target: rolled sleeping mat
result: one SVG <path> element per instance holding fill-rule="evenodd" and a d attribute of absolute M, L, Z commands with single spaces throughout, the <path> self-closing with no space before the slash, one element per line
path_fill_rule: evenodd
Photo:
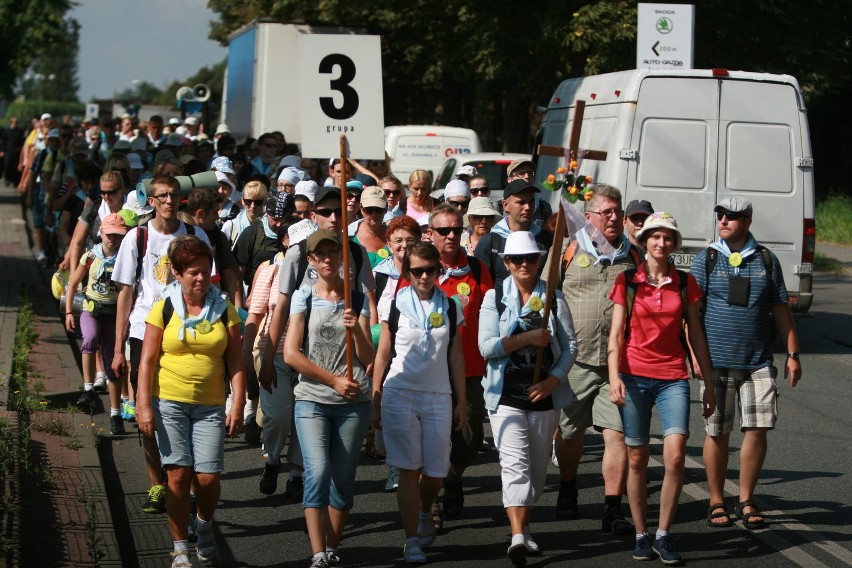
<path fill-rule="evenodd" d="M 207 187 L 215 189 L 218 188 L 219 183 L 216 177 L 216 172 L 210 171 L 196 174 L 189 176 L 176 176 L 175 180 L 179 181 L 181 193 L 184 198 L 196 187 Z M 146 205 L 152 179 L 148 178 L 138 183 L 136 189 L 138 202 Z"/>

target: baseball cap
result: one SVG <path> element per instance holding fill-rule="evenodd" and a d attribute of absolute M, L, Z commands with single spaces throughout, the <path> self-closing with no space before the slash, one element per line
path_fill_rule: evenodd
<path fill-rule="evenodd" d="M 226 183 L 231 189 L 231 191 L 237 191 L 234 182 L 229 178 L 227 174 L 222 171 L 217 170 L 215 173 L 217 181 L 221 183 Z"/>
<path fill-rule="evenodd" d="M 69 150 L 71 154 L 82 155 L 87 155 L 89 152 L 89 148 L 88 143 L 85 138 L 81 137 L 76 137 L 70 142 L 69 146 Z"/>
<path fill-rule="evenodd" d="M 193 116 L 189 116 L 184 120 L 184 124 L 187 125 L 194 126 L 198 125 L 198 119 Z"/>
<path fill-rule="evenodd" d="M 522 166 L 526 166 L 530 167 L 534 172 L 535 168 L 535 163 L 528 159 L 519 159 L 512 162 L 507 168 L 507 176 L 511 176 L 514 172 Z"/>
<path fill-rule="evenodd" d="M 714 207 L 714 212 L 727 211 L 734 213 L 742 213 L 747 216 L 751 216 L 753 212 L 752 203 L 744 198 L 739 196 L 730 196 L 725 198 Z"/>
<path fill-rule="evenodd" d="M 654 213 L 654 210 L 650 202 L 646 200 L 631 200 L 628 204 L 625 210 L 625 216 L 628 217 L 636 213 L 643 213 L 650 215 Z"/>
<path fill-rule="evenodd" d="M 60 138 L 59 131 L 59 130 L 54 128 L 54 129 L 49 130 L 47 137 L 48 139 L 52 138 L 56 138 L 56 139 Z"/>
<path fill-rule="evenodd" d="M 503 194 L 504 199 L 530 189 L 537 193 L 540 191 L 535 185 L 522 179 L 516 179 L 508 184 L 504 189 Z"/>
<path fill-rule="evenodd" d="M 361 204 L 364 208 L 371 207 L 375 207 L 385 209 L 387 208 L 387 202 L 382 189 L 376 186 L 368 186 L 361 194 Z"/>
<path fill-rule="evenodd" d="M 318 230 L 309 235 L 306 240 L 306 250 L 310 253 L 316 250 L 321 242 L 326 241 L 330 241 L 339 246 L 341 245 L 340 235 L 331 229 L 318 229 Z"/>
<path fill-rule="evenodd" d="M 465 176 L 472 177 L 477 175 L 478 173 L 477 169 L 473 166 L 468 164 L 469 165 L 464 165 L 458 168 L 456 172 L 456 177 Z"/>
<path fill-rule="evenodd" d="M 323 186 L 318 189 L 315 195 L 314 203 L 318 204 L 330 196 L 334 197 L 337 201 L 337 203 L 340 203 L 340 191 L 337 187 L 331 186 Z"/>
<path fill-rule="evenodd" d="M 100 230 L 104 234 L 114 234 L 125 235 L 128 230 L 125 220 L 122 216 L 116 213 L 109 214 L 102 220 Z"/>

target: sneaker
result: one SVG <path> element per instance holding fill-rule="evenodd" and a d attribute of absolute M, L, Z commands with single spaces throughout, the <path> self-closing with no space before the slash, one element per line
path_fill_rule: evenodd
<path fill-rule="evenodd" d="M 462 482 L 460 478 L 456 478 L 453 482 L 445 478 L 443 504 L 444 514 L 450 519 L 456 519 L 462 512 L 464 505 L 464 495 Z"/>
<path fill-rule="evenodd" d="M 320 558 L 313 559 L 311 564 L 309 568 L 329 568 L 329 564 L 326 558 L 318 557 Z"/>
<path fill-rule="evenodd" d="M 339 555 L 334 551 L 327 551 L 327 565 L 330 567 L 338 566 L 341 565 L 342 561 Z"/>
<path fill-rule="evenodd" d="M 192 563 L 189 556 L 189 551 L 174 551 L 170 553 L 172 559 L 171 568 L 192 568 Z"/>
<path fill-rule="evenodd" d="M 260 444 L 262 429 L 257 424 L 254 414 L 253 414 L 247 418 L 245 422 L 244 439 L 246 443 L 253 445 Z"/>
<path fill-rule="evenodd" d="M 507 554 L 513 565 L 517 567 L 522 567 L 526 565 L 527 547 L 525 543 L 521 542 L 522 543 L 512 544 L 508 549 Z"/>
<path fill-rule="evenodd" d="M 277 488 L 277 481 L 280 467 L 279 464 L 271 464 L 267 462 L 264 467 L 264 470 L 259 483 L 259 491 L 265 495 L 270 495 L 274 494 Z"/>
<path fill-rule="evenodd" d="M 405 543 L 403 551 L 403 557 L 405 562 L 409 564 L 423 564 L 427 562 L 426 556 L 422 549 L 421 545 L 416 543 Z"/>
<path fill-rule="evenodd" d="M 386 492 L 394 492 L 398 489 L 399 481 L 399 468 L 392 466 L 388 466 L 388 475 L 386 483 L 384 490 Z"/>
<path fill-rule="evenodd" d="M 90 414 L 94 412 L 96 404 L 98 397 L 94 390 L 84 390 L 77 401 L 76 405 L 81 408 L 89 412 Z"/>
<path fill-rule="evenodd" d="M 558 519 L 573 520 L 578 518 L 578 491 L 575 483 L 572 487 L 567 487 L 565 483 L 561 483 L 557 500 L 556 511 L 556 516 Z"/>
<path fill-rule="evenodd" d="M 296 502 L 300 502 L 303 500 L 304 486 L 304 479 L 302 476 L 296 477 L 290 476 L 286 483 L 285 489 L 285 493 L 287 497 Z"/>
<path fill-rule="evenodd" d="M 213 533 L 213 524 L 211 520 L 207 525 L 206 529 L 200 529 L 196 523 L 196 533 L 197 537 L 196 546 L 196 554 L 199 560 L 203 562 L 210 562 L 214 561 L 216 554 L 216 547 L 215 536 Z"/>
<path fill-rule="evenodd" d="M 551 458 L 551 463 L 554 467 L 559 468 L 559 464 L 557 455 L 556 454 L 555 447 L 552 451 Z"/>
<path fill-rule="evenodd" d="M 102 372 L 97 372 L 95 378 L 93 382 L 94 389 L 101 391 L 105 391 L 107 382 L 107 377 L 106 373 L 101 371 Z"/>
<path fill-rule="evenodd" d="M 148 491 L 148 498 L 142 509 L 144 512 L 152 514 L 160 514 L 165 513 L 166 509 L 165 504 L 166 488 L 162 485 L 155 485 Z"/>
<path fill-rule="evenodd" d="M 657 555 L 652 546 L 650 536 L 645 532 L 636 542 L 632 555 L 633 559 L 641 561 L 656 559 Z"/>
<path fill-rule="evenodd" d="M 602 520 L 602 531 L 613 534 L 618 535 L 636 534 L 632 524 L 628 522 L 617 506 L 606 506 Z"/>
<path fill-rule="evenodd" d="M 127 401 L 122 404 L 123 409 L 122 410 L 123 419 L 128 422 L 135 422 L 136 408 L 135 401 Z"/>
<path fill-rule="evenodd" d="M 674 539 L 673 535 L 668 534 L 654 540 L 653 549 L 659 556 L 661 561 L 667 565 L 680 565 L 683 561 L 682 557 L 676 550 L 673 543 Z"/>
<path fill-rule="evenodd" d="M 123 423 L 123 421 L 120 415 L 114 415 L 110 417 L 110 434 L 114 436 L 119 435 L 124 435 L 126 432 Z"/>
<path fill-rule="evenodd" d="M 527 549 L 527 555 L 531 556 L 535 556 L 541 554 L 541 550 L 539 546 L 530 534 L 525 534 L 524 539 L 524 543 Z"/>

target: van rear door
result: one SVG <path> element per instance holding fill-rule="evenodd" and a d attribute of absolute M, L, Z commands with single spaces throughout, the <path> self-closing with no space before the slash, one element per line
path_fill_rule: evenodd
<path fill-rule="evenodd" d="M 803 156 L 798 93 L 791 84 L 749 81 L 721 80 L 718 200 L 730 195 L 740 195 L 752 202 L 755 211 L 751 230 L 759 242 L 774 252 L 779 258 L 787 287 L 792 291 L 800 290 L 799 278 L 793 268 L 801 262 L 802 256 L 805 191 L 805 174 L 797 164 L 797 157 Z"/>
<path fill-rule="evenodd" d="M 641 199 L 650 201 L 656 211 L 668 211 L 678 220 L 683 239 L 683 247 L 675 257 L 676 265 L 688 268 L 696 252 L 706 247 L 713 239 L 715 227 L 712 211 L 716 201 L 719 91 L 718 80 L 710 78 L 678 77 L 651 77 L 644 78 L 640 87 L 629 148 L 621 152 L 622 157 L 629 160 L 625 190 L 626 200 Z"/>

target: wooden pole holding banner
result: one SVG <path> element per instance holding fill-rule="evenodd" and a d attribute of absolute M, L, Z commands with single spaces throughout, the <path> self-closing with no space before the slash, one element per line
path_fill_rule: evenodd
<path fill-rule="evenodd" d="M 565 235 L 567 222 L 562 206 L 561 195 L 558 209 L 552 245 L 549 254 L 550 263 L 547 276 L 546 287 L 546 297 L 543 310 L 542 329 L 546 329 L 555 296 L 555 288 L 558 283 L 561 264 L 562 244 Z M 584 115 L 585 101 L 579 99 L 576 103 L 569 142 L 568 155 L 565 154 L 565 149 L 561 147 L 539 146 L 537 152 L 541 155 L 545 155 L 565 157 L 567 170 L 570 166 L 570 160 L 577 159 L 581 128 Z M 544 352 L 544 347 L 538 347 L 533 375 L 533 384 L 539 382 Z M 592 159 L 606 159 L 606 152 L 599 152 L 589 151 L 594 152 L 595 156 L 588 156 Z"/>
<path fill-rule="evenodd" d="M 341 224 L 343 268 L 344 304 L 345 309 L 351 309 L 351 295 L 348 228 L 347 199 L 347 193 L 346 189 L 348 164 L 347 140 L 345 135 L 339 135 L 339 156 L 341 169 L 340 186 L 341 213 L 340 220 Z M 345 332 L 346 348 L 347 378 L 353 381 L 353 341 L 351 329 L 347 327 Z"/>

